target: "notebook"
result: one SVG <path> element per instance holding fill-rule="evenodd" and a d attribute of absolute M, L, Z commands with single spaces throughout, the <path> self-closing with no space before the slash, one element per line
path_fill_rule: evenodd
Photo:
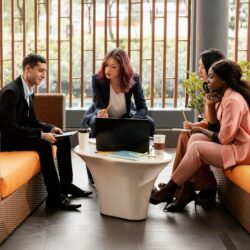
<path fill-rule="evenodd" d="M 96 118 L 96 149 L 99 151 L 112 151 L 127 150 L 131 151 L 144 153 L 149 151 L 149 124 L 147 120 L 137 119 L 131 119 L 101 118 Z"/>

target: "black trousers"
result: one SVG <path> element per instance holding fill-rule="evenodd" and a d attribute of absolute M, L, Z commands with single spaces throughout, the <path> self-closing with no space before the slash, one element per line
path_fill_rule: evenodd
<path fill-rule="evenodd" d="M 34 151 L 38 152 L 40 159 L 41 169 L 48 194 L 48 196 L 55 197 L 59 195 L 63 190 L 67 189 L 67 186 L 72 182 L 73 178 L 72 166 L 71 157 L 71 146 L 69 137 L 65 137 L 58 140 L 56 144 L 57 148 L 57 153 L 58 169 L 60 180 L 59 180 L 54 162 L 52 151 L 52 146 L 50 142 L 46 140 L 42 139 L 33 139 L 13 141 L 13 140 L 9 141 L 7 140 L 2 141 L 2 151 Z"/>

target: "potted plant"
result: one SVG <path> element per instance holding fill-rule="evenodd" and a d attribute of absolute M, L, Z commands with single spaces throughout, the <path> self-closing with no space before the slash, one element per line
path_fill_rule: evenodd
<path fill-rule="evenodd" d="M 188 106 L 195 110 L 196 114 L 195 116 L 197 121 L 198 118 L 199 120 L 199 117 L 203 118 L 204 104 L 204 97 L 203 82 L 195 72 L 188 72 L 188 79 L 184 80 L 184 86 L 185 90 L 188 95 Z"/>
<path fill-rule="evenodd" d="M 242 72 L 242 78 L 249 81 L 250 79 L 250 62 L 243 60 L 244 61 L 240 61 L 239 64 L 241 68 Z"/>

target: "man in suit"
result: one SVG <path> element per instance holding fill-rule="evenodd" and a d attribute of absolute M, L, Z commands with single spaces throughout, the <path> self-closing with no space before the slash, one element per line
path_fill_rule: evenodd
<path fill-rule="evenodd" d="M 0 92 L 0 118 L 1 140 L 2 151 L 9 151 L 28 150 L 37 151 L 40 157 L 41 169 L 48 194 L 46 201 L 46 206 L 56 208 L 67 210 L 74 210 L 80 207 L 80 204 L 72 204 L 71 199 L 67 198 L 69 194 L 73 197 L 87 197 L 93 193 L 90 191 L 84 191 L 72 184 L 73 176 L 71 158 L 71 148 L 69 136 L 57 140 L 54 135 L 62 133 L 61 129 L 49 124 L 37 120 L 33 105 L 34 95 L 33 90 L 34 86 L 39 86 L 46 76 L 46 59 L 40 55 L 36 54 L 29 54 L 22 61 L 23 74 L 5 86 Z M 60 182 L 57 174 L 52 153 L 52 144 L 57 145 L 58 172 L 59 170 Z"/>

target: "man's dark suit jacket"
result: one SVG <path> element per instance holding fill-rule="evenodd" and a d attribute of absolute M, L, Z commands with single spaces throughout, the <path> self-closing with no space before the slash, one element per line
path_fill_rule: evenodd
<path fill-rule="evenodd" d="M 108 106 L 109 102 L 110 94 L 110 84 L 106 83 L 102 80 L 96 74 L 92 76 L 92 85 L 94 102 L 86 112 L 81 122 L 81 127 L 86 127 L 91 117 L 97 114 L 99 110 L 104 109 Z M 147 107 L 144 96 L 140 81 L 138 74 L 134 74 L 134 83 L 133 87 L 128 91 L 130 92 L 125 93 L 125 99 L 126 103 L 127 113 L 124 117 L 132 117 L 141 119 L 145 119 L 147 112 Z M 135 104 L 131 101 L 133 95 Z"/>
<path fill-rule="evenodd" d="M 0 92 L 0 125 L 2 140 L 3 144 L 5 140 L 9 140 L 13 141 L 18 140 L 23 140 L 31 138 L 41 138 L 41 131 L 46 132 L 51 131 L 54 126 L 37 120 L 36 116 L 34 111 L 33 104 L 34 95 L 31 96 L 30 108 L 25 98 L 21 75 L 12 82 L 6 85 Z"/>

